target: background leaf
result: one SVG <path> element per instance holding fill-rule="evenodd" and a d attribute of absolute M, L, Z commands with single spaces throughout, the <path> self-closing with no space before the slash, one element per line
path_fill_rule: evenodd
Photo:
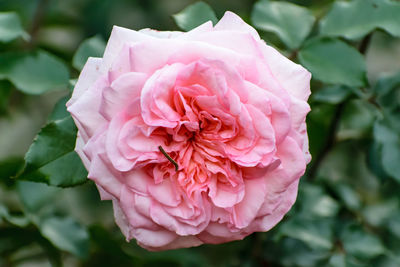
<path fill-rule="evenodd" d="M 366 232 L 358 226 L 348 226 L 342 231 L 341 239 L 343 243 L 344 249 L 347 253 L 357 258 L 366 259 L 374 258 L 378 255 L 383 254 L 385 250 L 384 246 L 378 238 L 372 234 Z"/>
<path fill-rule="evenodd" d="M 26 154 L 25 158 L 26 164 L 24 169 L 18 178 L 20 179 L 47 183 L 50 185 L 61 186 L 65 187 L 80 184 L 86 181 L 87 172 L 82 164 L 80 159 L 74 150 L 77 130 L 71 117 L 69 116 L 63 119 L 54 121 L 49 123 L 41 130 Z M 74 168 L 69 167 L 74 165 Z"/>
<path fill-rule="evenodd" d="M 303 7 L 287 2 L 281 2 L 265 0 L 261 0 L 254 5 L 251 18 L 254 26 L 262 30 L 273 32 L 278 35 L 283 42 L 292 50 L 300 47 L 304 40 L 309 34 L 315 21 L 315 18 L 310 11 Z"/>
<path fill-rule="evenodd" d="M 77 69 L 78 70 L 82 70 L 86 62 L 89 57 L 102 57 L 103 54 L 105 49 L 106 44 L 104 40 L 104 39 L 99 36 L 96 36 L 89 38 L 82 42 L 80 46 L 78 48 L 73 58 L 72 63 L 73 67 Z"/>
<path fill-rule="evenodd" d="M 376 142 L 380 145 L 381 153 L 381 162 L 383 169 L 386 173 L 400 182 L 400 148 L 400 134 L 393 129 L 387 121 L 379 121 L 374 124 L 374 137 Z"/>
<path fill-rule="evenodd" d="M 16 12 L 0 12 L 0 42 L 9 42 L 19 37 L 21 37 L 25 39 L 28 39 L 29 35 L 23 30 L 20 20 Z"/>
<path fill-rule="evenodd" d="M 89 248 L 89 237 L 88 232 L 84 227 L 74 220 L 70 218 L 48 217 L 50 218 L 43 219 L 40 224 L 40 230 L 44 237 L 45 237 L 53 244 L 57 247 L 61 249 L 69 252 L 81 258 L 87 257 Z"/>
<path fill-rule="evenodd" d="M 318 39 L 313 39 L 306 43 L 299 53 L 299 61 L 313 74 L 313 78 L 329 84 L 338 84 L 350 86 L 363 86 L 367 85 L 366 74 L 366 67 L 364 59 L 360 53 L 356 49 L 337 39 L 317 38 Z"/>
<path fill-rule="evenodd" d="M 173 15 L 175 21 L 179 28 L 183 30 L 188 31 L 204 23 L 204 22 L 211 21 L 216 25 L 217 19 L 215 13 L 209 5 L 204 2 L 200 1 L 187 7 L 178 13 Z"/>
<path fill-rule="evenodd" d="M 400 21 L 399 17 L 400 11 L 400 4 L 398 1 L 386 0 L 355 0 L 351 1 L 336 1 L 328 14 L 320 21 L 320 30 L 323 35 L 336 36 L 340 36 L 352 40 L 360 39 L 361 38 L 376 28 L 382 29 L 393 35 L 393 36 L 400 37 Z"/>
<path fill-rule="evenodd" d="M 352 90 L 347 87 L 338 85 L 335 85 L 331 86 L 325 87 L 320 90 L 316 92 L 312 95 L 314 101 L 322 102 L 332 104 L 338 104 L 342 102 L 352 94 Z"/>
<path fill-rule="evenodd" d="M 48 91 L 60 89 L 66 89 L 68 84 L 69 74 L 68 68 L 64 64 L 63 62 L 49 53 L 41 50 L 34 52 L 13 52 L 0 54 L 0 62 L 3 62 L 0 66 L 0 79 L 8 79 L 14 84 L 16 88 L 25 93 L 32 94 L 41 94 Z"/>

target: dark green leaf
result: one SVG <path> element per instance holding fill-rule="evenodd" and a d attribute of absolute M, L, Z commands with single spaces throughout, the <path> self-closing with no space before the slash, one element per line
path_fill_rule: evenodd
<path fill-rule="evenodd" d="M 7 79 L 13 83 L 15 87 L 25 93 L 32 94 L 41 94 L 48 91 L 67 88 L 69 76 L 69 72 L 64 63 L 52 55 L 44 51 L 38 51 L 33 53 L 29 52 L 4 53 L 0 55 L 0 79 Z"/>
<path fill-rule="evenodd" d="M 43 236 L 47 238 L 52 244 L 60 249 L 71 253 L 79 257 L 83 258 L 87 257 L 89 250 L 89 235 L 87 229 L 71 218 L 50 217 L 42 220 L 39 226 L 41 232 Z"/>
<path fill-rule="evenodd" d="M 89 57 L 102 57 L 103 54 L 105 49 L 106 44 L 104 40 L 99 36 L 94 36 L 82 42 L 78 49 L 77 50 L 73 58 L 72 63 L 73 67 L 77 69 L 78 70 L 82 70 L 86 62 Z"/>
<path fill-rule="evenodd" d="M 71 95 L 67 95 L 67 96 L 61 98 L 56 104 L 51 114 L 50 115 L 48 120 L 49 122 L 63 119 L 66 117 L 70 116 L 70 115 L 66 108 L 66 102 L 70 99 Z"/>
<path fill-rule="evenodd" d="M 318 39 L 313 39 L 306 43 L 299 53 L 299 60 L 306 68 L 312 72 L 314 78 L 329 84 L 337 84 L 360 87 L 367 85 L 366 72 L 366 66 L 363 56 L 354 48 L 339 40 L 335 39 L 320 38 Z"/>
<path fill-rule="evenodd" d="M 315 21 L 315 18 L 309 10 L 303 7 L 287 2 L 277 2 L 266 0 L 262 0 L 255 4 L 252 13 L 252 21 L 255 26 L 256 27 L 262 30 L 273 32 L 278 35 L 283 42 L 291 49 L 295 49 L 301 46 L 301 45 L 310 32 Z"/>
<path fill-rule="evenodd" d="M 20 169 L 22 169 L 22 168 L 24 164 L 24 160 L 22 158 L 16 157 L 17 158 L 12 157 L 14 158 L 9 158 L 1 161 L 0 164 L 0 180 L 6 180 L 16 176 Z"/>
<path fill-rule="evenodd" d="M 96 245 L 99 251 L 96 256 L 91 258 L 85 265 L 91 266 L 95 266 L 100 264 L 104 265 L 123 266 L 136 266 L 138 259 L 129 255 L 123 250 L 118 241 L 114 239 L 109 230 L 106 229 L 98 225 L 94 225 L 89 228 L 91 241 Z"/>
<path fill-rule="evenodd" d="M 268 261 L 280 263 L 278 264 L 271 264 L 271 266 L 285 266 L 290 267 L 294 266 L 299 267 L 322 266 L 325 265 L 321 262 L 325 260 L 329 257 L 330 252 L 325 250 L 313 249 L 310 248 L 301 241 L 297 239 L 289 238 L 285 238 L 281 242 L 272 244 L 270 249 L 264 252 Z M 280 249 L 277 251 L 275 250 Z"/>
<path fill-rule="evenodd" d="M 188 31 L 208 21 L 212 21 L 214 25 L 218 21 L 214 11 L 209 5 L 204 2 L 200 1 L 187 7 L 178 13 L 172 16 L 179 28 L 183 30 Z"/>
<path fill-rule="evenodd" d="M 385 252 L 385 248 L 380 240 L 374 235 L 365 231 L 358 226 L 354 225 L 355 226 L 350 226 L 345 228 L 341 235 L 341 240 L 343 244 L 345 252 L 357 258 L 364 259 L 370 259 L 382 254 Z"/>
<path fill-rule="evenodd" d="M 76 138 L 76 128 L 72 118 L 69 116 L 63 119 L 51 122 L 44 127 L 39 133 L 25 156 L 26 165 L 23 171 L 19 176 L 20 179 L 47 183 L 50 185 L 65 187 L 80 184 L 86 181 L 87 173 L 78 156 L 74 150 Z"/>
<path fill-rule="evenodd" d="M 27 40 L 29 36 L 22 28 L 20 20 L 18 16 L 15 12 L 0 12 L 0 42 L 9 42 L 19 37 L 21 37 Z"/>
<path fill-rule="evenodd" d="M 9 98 L 11 94 L 12 90 L 11 84 L 7 81 L 4 80 L 0 80 L 0 115 L 7 113 L 7 107 L 9 102 Z"/>
<path fill-rule="evenodd" d="M 400 3 L 392 0 L 356 0 L 352 1 L 339 1 L 335 2 L 330 12 L 321 21 L 320 28 L 321 34 L 332 36 L 341 36 L 353 40 L 361 38 L 370 32 L 377 28 L 382 29 L 393 35 L 393 36 L 400 37 L 400 21 L 399 17 L 400 11 Z"/>
<path fill-rule="evenodd" d="M 310 140 L 314 140 L 310 144 L 310 152 L 313 157 L 318 154 L 325 145 L 326 139 L 329 134 L 329 128 L 335 112 L 336 107 L 332 105 L 327 105 L 319 103 L 311 103 L 311 111 L 307 117 L 307 128 Z"/>

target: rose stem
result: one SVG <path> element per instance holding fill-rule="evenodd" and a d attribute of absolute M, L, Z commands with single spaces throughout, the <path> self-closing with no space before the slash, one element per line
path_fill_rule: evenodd
<path fill-rule="evenodd" d="M 173 160 L 167 153 L 163 148 L 162 146 L 158 146 L 159 149 L 162 154 L 175 166 L 175 171 L 178 171 L 179 167 L 176 161 Z"/>

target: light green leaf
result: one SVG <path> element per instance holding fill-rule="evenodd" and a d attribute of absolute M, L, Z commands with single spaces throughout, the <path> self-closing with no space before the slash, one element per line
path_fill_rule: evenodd
<path fill-rule="evenodd" d="M 392 0 L 355 0 L 353 1 L 338 1 L 334 3 L 332 8 L 328 14 L 320 21 L 320 30 L 323 35 L 338 36 L 353 40 L 359 39 L 377 28 L 382 29 L 394 36 L 400 37 L 400 3 Z"/>
<path fill-rule="evenodd" d="M 38 214 L 41 209 L 45 206 L 49 204 L 55 196 L 59 193 L 61 189 L 56 187 L 52 187 L 42 183 L 31 182 L 27 181 L 19 181 L 17 184 L 17 191 L 23 205 L 27 211 L 33 214 Z"/>
<path fill-rule="evenodd" d="M 25 93 L 32 94 L 41 94 L 48 91 L 60 89 L 66 89 L 68 84 L 69 74 L 68 68 L 64 64 L 64 63 L 52 55 L 44 51 L 38 51 L 36 52 L 26 52 L 6 53 L 0 54 L 0 79 L 8 79 L 14 84 L 16 88 Z"/>
<path fill-rule="evenodd" d="M 43 236 L 47 238 L 52 244 L 60 249 L 71 253 L 81 258 L 87 257 L 89 250 L 89 235 L 87 229 L 71 218 L 50 217 L 42 220 L 39 226 L 41 232 Z"/>
<path fill-rule="evenodd" d="M 345 228 L 341 235 L 341 240 L 343 244 L 345 252 L 357 258 L 364 259 L 370 259 L 382 254 L 385 252 L 385 248 L 380 240 L 376 236 L 365 231 L 358 226 L 354 225 L 355 226 L 350 226 Z"/>
<path fill-rule="evenodd" d="M 29 222 L 28 218 L 23 215 L 11 215 L 8 210 L 7 207 L 1 204 L 0 205 L 0 223 L 2 222 L 2 218 L 3 219 L 10 223 L 14 225 L 22 228 L 27 226 L 28 224 L 29 226 Z"/>
<path fill-rule="evenodd" d="M 9 42 L 19 37 L 21 37 L 27 40 L 29 36 L 22 28 L 20 20 L 16 12 L 0 12 L 0 42 Z"/>
<path fill-rule="evenodd" d="M 334 189 L 343 203 L 347 207 L 351 210 L 358 210 L 361 206 L 361 200 L 359 194 L 352 188 L 349 185 L 345 184 L 338 184 L 334 186 Z"/>
<path fill-rule="evenodd" d="M 332 248 L 333 242 L 332 244 L 333 235 L 331 226 L 330 221 L 320 219 L 316 220 L 316 219 L 301 218 L 297 216 L 288 221 L 284 222 L 280 228 L 278 232 L 282 235 L 301 240 L 302 241 L 312 248 L 319 249 L 326 249 L 328 250 Z"/>
<path fill-rule="evenodd" d="M 366 66 L 364 58 L 356 49 L 337 39 L 317 38 L 318 39 L 313 39 L 306 43 L 299 53 L 299 60 L 306 68 L 312 72 L 313 78 L 329 84 L 336 84 L 359 87 L 367 85 L 366 72 Z"/>
<path fill-rule="evenodd" d="M 380 145 L 381 149 L 381 162 L 383 170 L 390 176 L 394 178 L 400 183 L 400 135 L 393 127 L 392 128 L 387 120 L 381 120 L 383 121 L 378 121 L 374 124 L 374 128 L 373 132 L 375 141 Z"/>
<path fill-rule="evenodd" d="M 373 90 L 376 96 L 376 100 L 380 107 L 383 113 L 385 119 L 390 125 L 396 131 L 400 134 L 400 73 L 393 74 L 395 75 L 380 78 L 375 86 Z"/>
<path fill-rule="evenodd" d="M 218 20 L 212 8 L 207 4 L 205 2 L 199 1 L 187 7 L 178 13 L 173 15 L 175 21 L 179 28 L 183 30 L 188 31 L 208 21 L 212 21 L 215 25 Z"/>
<path fill-rule="evenodd" d="M 252 13 L 252 22 L 256 28 L 277 34 L 284 43 L 292 50 L 298 48 L 309 34 L 316 19 L 308 9 L 288 2 L 278 2 L 266 0 L 261 0 L 255 4 Z"/>
<path fill-rule="evenodd" d="M 309 216 L 324 217 L 331 217 L 335 216 L 338 212 L 340 207 L 338 203 L 333 198 L 326 194 L 321 186 L 314 185 L 302 183 L 299 190 L 299 204 L 300 202 L 302 207 L 301 211 Z"/>
<path fill-rule="evenodd" d="M 65 187 L 77 185 L 86 181 L 87 173 L 79 157 L 74 150 L 76 138 L 76 128 L 72 118 L 69 116 L 63 119 L 51 122 L 44 127 L 39 133 L 25 156 L 26 165 L 19 177 L 19 179 L 48 183 L 50 185 Z"/>
<path fill-rule="evenodd" d="M 103 54 L 105 49 L 106 44 L 104 40 L 99 36 L 95 36 L 90 38 L 89 38 L 82 42 L 78 48 L 74 56 L 73 55 L 72 63 L 73 67 L 77 69 L 78 70 L 82 70 L 86 62 L 89 57 L 102 57 Z"/>
<path fill-rule="evenodd" d="M 399 206 L 397 200 L 398 199 L 387 199 L 377 203 L 372 203 L 364 208 L 362 212 L 363 216 L 367 222 L 371 225 L 376 227 L 381 226 L 389 220 L 389 218 L 399 210 Z"/>
<path fill-rule="evenodd" d="M 342 113 L 342 120 L 340 121 L 339 128 L 337 135 L 337 138 L 341 140 L 351 139 L 355 139 L 360 138 L 364 136 L 369 136 L 373 125 L 377 115 L 376 108 L 366 101 L 358 99 L 353 99 L 355 100 L 348 101 L 345 106 Z"/>
<path fill-rule="evenodd" d="M 328 266 L 331 267 L 346 267 L 346 259 L 344 254 L 335 253 L 337 254 L 333 254 L 329 260 Z"/>

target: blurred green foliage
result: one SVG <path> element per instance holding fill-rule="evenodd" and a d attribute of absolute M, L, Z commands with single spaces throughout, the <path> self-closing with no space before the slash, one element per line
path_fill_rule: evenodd
<path fill-rule="evenodd" d="M 199 2 L 184 0 L 169 1 L 145 0 L 30 0 L 0 0 L 0 266 L 335 266 L 400 266 L 400 18 L 400 2 L 393 0 L 361 0 L 339 1 L 328 0 L 258 1 L 232 1 L 226 0 Z M 101 202 L 93 182 L 85 182 L 86 172 L 73 150 L 76 129 L 64 107 L 77 76 L 88 56 L 100 56 L 113 24 L 138 30 L 147 27 L 163 30 L 188 30 L 207 20 L 216 21 L 227 10 L 231 10 L 256 27 L 265 41 L 313 73 L 311 104 L 312 110 L 307 119 L 312 161 L 300 184 L 297 202 L 284 220 L 269 232 L 253 234 L 242 241 L 155 253 L 144 251 L 133 242 L 127 243 L 113 221 L 112 207 L 109 202 Z M 76 186 L 64 189 L 55 186 Z"/>

